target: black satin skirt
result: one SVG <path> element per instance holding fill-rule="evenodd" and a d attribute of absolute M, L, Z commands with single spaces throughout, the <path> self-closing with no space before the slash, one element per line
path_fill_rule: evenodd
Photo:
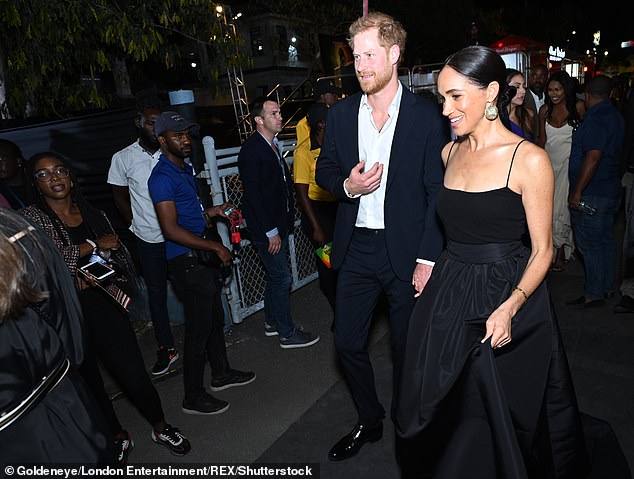
<path fill-rule="evenodd" d="M 402 458 L 404 476 L 444 478 L 583 478 L 587 473 L 588 463 L 576 399 L 563 346 L 545 282 L 541 284 L 512 320 L 512 342 L 494 351 L 488 341 L 481 343 L 486 331 L 485 322 L 492 312 L 507 299 L 524 272 L 530 253 L 520 242 L 500 244 L 471 245 L 450 242 L 434 267 L 431 278 L 417 302 L 410 322 L 398 397 L 397 432 L 408 444 L 406 457 Z"/>

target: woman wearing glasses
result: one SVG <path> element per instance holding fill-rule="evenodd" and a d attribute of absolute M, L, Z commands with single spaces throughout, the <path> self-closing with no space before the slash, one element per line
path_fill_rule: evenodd
<path fill-rule="evenodd" d="M 26 171 L 29 181 L 27 191 L 32 205 L 20 211 L 23 215 L 40 225 L 51 237 L 61 252 L 76 285 L 82 309 L 88 342 L 86 358 L 79 371 L 93 392 L 114 436 L 118 462 L 125 463 L 133 445 L 128 432 L 123 429 L 116 416 L 105 390 L 96 359 L 100 359 L 147 421 L 152 425 L 152 438 L 155 443 L 166 446 L 174 455 L 183 455 L 190 451 L 189 441 L 174 427 L 166 423 L 159 395 L 148 377 L 139 348 L 125 309 L 130 300 L 122 287 L 133 284 L 136 277 L 129 254 L 120 242 L 104 212 L 98 210 L 87 203 L 76 184 L 74 177 L 62 157 L 54 153 L 47 152 L 34 155 L 27 163 Z M 83 274 L 81 267 L 99 257 L 109 258 L 118 272 L 115 280 L 98 281 L 92 276 Z"/>

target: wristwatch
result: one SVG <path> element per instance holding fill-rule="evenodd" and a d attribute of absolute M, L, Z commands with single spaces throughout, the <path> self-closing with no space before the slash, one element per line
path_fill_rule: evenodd
<path fill-rule="evenodd" d="M 97 246 L 96 242 L 93 241 L 89 239 L 85 239 L 85 242 L 91 245 L 93 249 L 92 248 L 92 253 L 95 254 L 97 250 Z"/>

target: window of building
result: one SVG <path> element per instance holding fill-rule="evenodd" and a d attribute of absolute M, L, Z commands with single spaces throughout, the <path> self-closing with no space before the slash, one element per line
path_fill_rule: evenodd
<path fill-rule="evenodd" d="M 252 54 L 253 57 L 262 56 L 264 55 L 264 46 L 262 29 L 259 27 L 255 27 L 250 29 L 251 44 Z"/>
<path fill-rule="evenodd" d="M 276 52 L 281 53 L 287 53 L 288 49 L 288 40 L 286 27 L 282 25 L 275 25 L 275 40 Z"/>

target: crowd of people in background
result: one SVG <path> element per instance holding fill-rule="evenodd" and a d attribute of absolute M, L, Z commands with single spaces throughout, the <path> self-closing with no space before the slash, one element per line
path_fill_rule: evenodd
<path fill-rule="evenodd" d="M 441 109 L 426 97 L 413 94 L 397 79 L 407 34 L 393 17 L 376 12 L 359 19 L 349 28 L 360 92 L 341 100 L 342 90 L 326 79 L 315 83 L 314 102 L 299 123 L 292 171 L 285 160 L 276 136 L 282 131 L 282 107 L 271 98 L 257 98 L 250 107 L 255 131 L 243 144 L 237 159 L 244 195 L 243 204 L 207 205 L 188 160 L 201 127 L 150 96 L 139 99 L 134 122 L 139 139 L 113 155 L 108 177 L 118 211 L 134 236 L 139 269 L 104 212 L 87 203 L 68 160 L 57 152 L 40 152 L 25 160 L 18 145 L 0 138 L 0 257 L 11 280 L 0 278 L 0 359 L 12 369 L 12 388 L 0 392 L 0 457 L 20 462 L 126 463 L 135 443 L 117 417 L 106 391 L 100 366 L 110 372 L 151 427 L 152 440 L 176 455 L 186 455 L 192 447 L 185 434 L 166 420 L 152 377 L 162 375 L 183 357 L 183 413 L 206 416 L 226 412 L 230 403 L 207 393 L 250 384 L 257 375 L 230 367 L 225 344 L 221 270 L 234 260 L 216 232 L 217 221 L 227 221 L 239 206 L 245 215 L 251 239 L 266 273 L 263 334 L 276 338 L 281 349 L 307 348 L 319 342 L 320 335 L 306 330 L 291 317 L 288 239 L 294 229 L 295 201 L 302 214 L 301 224 L 314 249 L 320 289 L 332 309 L 334 343 L 359 416 L 353 426 L 327 453 L 332 462 L 355 457 L 365 443 L 381 440 L 386 412 L 378 398 L 367 347 L 368 331 L 380 296 L 386 294 L 394 360 L 394 390 L 389 413 L 398 433 L 396 453 L 406 478 L 436 473 L 463 478 L 476 469 L 485 477 L 522 470 L 520 477 L 548 477 L 556 469 L 582 475 L 587 464 L 572 383 L 544 279 L 548 271 L 559 273 L 576 257 L 584 262 L 584 292 L 566 302 L 572 308 L 597 308 L 619 289 L 621 296 L 614 313 L 634 313 L 634 269 L 625 266 L 621 283 L 617 284 L 617 257 L 634 258 L 634 212 L 631 199 L 634 170 L 634 99 L 630 90 L 616 94 L 614 81 L 599 75 L 580 85 L 564 71 L 549 72 L 545 65 L 532 65 L 526 73 L 506 67 L 496 52 L 475 44 L 455 53 L 445 63 L 437 80 Z M 147 371 L 128 314 L 130 302 L 140 288 L 147 290 L 158 359 Z M 185 305 L 184 349 L 179 353 L 170 325 L 167 301 L 168 278 Z M 613 224 L 621 206 L 625 212 L 624 250 L 619 256 Z M 561 395 L 553 397 L 548 385 L 558 380 Z M 211 367 L 211 384 L 204 385 L 205 364 Z M 54 430 L 71 427 L 59 442 Z M 53 447 L 17 447 L 24 442 Z M 528 372 L 520 378 L 512 373 L 519 367 Z M 547 432 L 541 429 L 545 423 L 558 425 Z M 497 413 L 483 421 L 492 405 Z M 463 440 L 474 447 L 456 448 Z"/>

